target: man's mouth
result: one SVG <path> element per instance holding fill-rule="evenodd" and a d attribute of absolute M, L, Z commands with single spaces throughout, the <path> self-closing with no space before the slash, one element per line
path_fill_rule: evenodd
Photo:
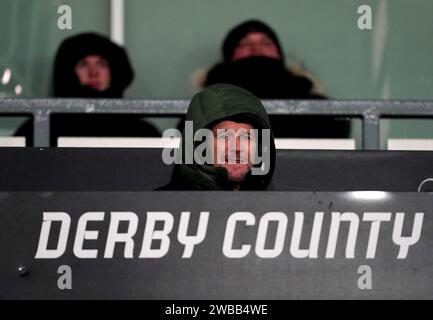
<path fill-rule="evenodd" d="M 249 162 L 246 159 L 237 157 L 238 158 L 232 158 L 226 157 L 225 159 L 225 163 L 230 164 L 246 164 Z"/>
<path fill-rule="evenodd" d="M 88 86 L 94 89 L 98 89 L 99 87 L 99 83 L 95 82 L 91 82 L 87 84 L 89 85 Z"/>

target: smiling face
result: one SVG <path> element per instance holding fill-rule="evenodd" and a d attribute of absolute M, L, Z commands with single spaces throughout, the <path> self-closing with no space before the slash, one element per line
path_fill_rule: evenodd
<path fill-rule="evenodd" d="M 213 136 L 213 151 L 214 167 L 222 167 L 226 169 L 228 173 L 228 177 L 229 181 L 239 184 L 244 181 L 246 174 L 250 171 L 253 166 L 253 161 L 256 149 L 256 138 L 251 130 L 254 127 L 248 123 L 243 123 L 227 120 L 225 120 L 218 123 L 212 128 Z"/>
<path fill-rule="evenodd" d="M 111 82 L 111 74 L 109 65 L 106 59 L 98 55 L 91 55 L 85 57 L 78 62 L 75 68 L 75 72 L 78 78 L 81 85 L 86 86 L 98 91 L 103 91 L 107 90 L 110 86 Z"/>
<path fill-rule="evenodd" d="M 274 42 L 268 35 L 262 32 L 249 32 L 245 37 L 241 39 L 239 43 L 235 49 L 232 58 L 232 62 L 246 58 L 254 56 L 260 56 L 272 58 L 277 59 L 281 59 L 277 45 Z"/>

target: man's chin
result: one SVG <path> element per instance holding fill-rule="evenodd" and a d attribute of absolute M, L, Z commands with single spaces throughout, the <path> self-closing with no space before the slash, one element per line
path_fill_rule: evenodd
<path fill-rule="evenodd" d="M 226 169 L 227 173 L 227 177 L 230 182 L 237 183 L 241 183 L 244 181 L 246 174 L 250 171 L 251 167 L 250 165 L 244 164 L 227 164 L 223 165 L 216 165 L 216 167 L 222 167 Z"/>
<path fill-rule="evenodd" d="M 249 170 L 244 170 L 246 169 L 240 170 L 227 169 L 228 173 L 228 177 L 229 181 L 237 183 L 241 183 L 244 181 L 245 177 Z"/>

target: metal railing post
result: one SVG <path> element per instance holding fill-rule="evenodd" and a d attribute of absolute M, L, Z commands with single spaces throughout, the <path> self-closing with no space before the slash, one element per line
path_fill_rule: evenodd
<path fill-rule="evenodd" d="M 36 147 L 50 147 L 50 115 L 48 111 L 37 110 L 33 115 L 33 145 Z"/>
<path fill-rule="evenodd" d="M 368 113 L 363 115 L 363 123 L 362 130 L 363 128 L 362 135 L 363 139 L 362 142 L 364 150 L 380 150 L 380 116 L 376 113 Z"/>

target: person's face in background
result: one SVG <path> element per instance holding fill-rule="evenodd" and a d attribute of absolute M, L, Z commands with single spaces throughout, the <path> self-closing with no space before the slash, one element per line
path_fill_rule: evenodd
<path fill-rule="evenodd" d="M 256 149 L 256 139 L 251 130 L 254 127 L 248 123 L 242 123 L 226 120 L 217 123 L 212 129 L 213 135 L 213 149 L 214 167 L 225 167 L 227 169 L 229 181 L 239 183 L 243 182 L 246 174 L 250 171 L 253 166 L 253 161 Z M 229 144 L 229 138 L 236 139 L 236 143 Z M 235 163 L 229 163 L 229 157 L 236 160 Z M 236 137 L 229 137 L 234 132 Z M 218 129 L 224 130 L 218 132 Z M 228 131 L 230 128 L 232 132 Z"/>
<path fill-rule="evenodd" d="M 111 74 L 109 65 L 107 60 L 102 57 L 98 55 L 89 55 L 80 60 L 77 64 L 75 68 L 75 72 L 79 80 L 81 85 L 86 86 L 98 91 L 103 91 L 107 90 L 110 86 L 111 82 Z"/>
<path fill-rule="evenodd" d="M 278 48 L 271 38 L 264 33 L 260 32 L 249 32 L 245 37 L 241 39 L 233 54 L 232 62 L 242 59 L 254 56 L 260 56 L 272 58 L 277 59 L 281 58 L 279 53 Z"/>

